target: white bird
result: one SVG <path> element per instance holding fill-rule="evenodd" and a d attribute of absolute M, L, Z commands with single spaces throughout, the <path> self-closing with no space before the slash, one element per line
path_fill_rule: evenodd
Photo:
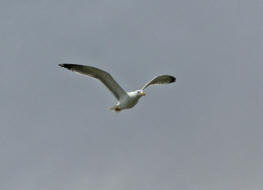
<path fill-rule="evenodd" d="M 143 86 L 141 89 L 130 92 L 126 92 L 113 78 L 109 73 L 97 68 L 89 66 L 83 65 L 70 64 L 64 63 L 66 64 L 59 64 L 59 66 L 66 68 L 74 72 L 75 72 L 93 77 L 100 80 L 112 93 L 118 101 L 117 104 L 110 108 L 110 109 L 115 111 L 117 112 L 121 111 L 125 109 L 129 109 L 135 106 L 140 98 L 146 95 L 143 90 L 145 89 L 149 86 L 155 84 L 165 84 L 172 83 L 176 81 L 176 77 L 169 75 L 164 75 L 158 76 L 154 78 Z"/>

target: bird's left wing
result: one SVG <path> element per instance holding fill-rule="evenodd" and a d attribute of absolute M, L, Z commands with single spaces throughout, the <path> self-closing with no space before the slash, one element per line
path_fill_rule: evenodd
<path fill-rule="evenodd" d="M 93 77 L 100 80 L 113 94 L 116 98 L 118 100 L 119 100 L 123 97 L 128 95 L 127 94 L 123 89 L 113 78 L 109 73 L 100 69 L 94 67 L 83 65 L 69 64 L 65 63 L 63 64 L 59 64 L 59 66 L 66 68 L 74 72 L 75 72 Z"/>
<path fill-rule="evenodd" d="M 169 75 L 160 75 L 162 76 L 158 76 L 154 78 L 143 86 L 142 90 L 146 89 L 149 86 L 155 84 L 167 84 L 171 83 L 176 82 L 176 77 Z"/>

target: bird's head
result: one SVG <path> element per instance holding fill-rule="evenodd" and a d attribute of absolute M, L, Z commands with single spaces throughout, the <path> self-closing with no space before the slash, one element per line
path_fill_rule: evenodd
<path fill-rule="evenodd" d="M 136 93 L 137 96 L 146 96 L 145 92 L 142 90 L 137 90 Z"/>

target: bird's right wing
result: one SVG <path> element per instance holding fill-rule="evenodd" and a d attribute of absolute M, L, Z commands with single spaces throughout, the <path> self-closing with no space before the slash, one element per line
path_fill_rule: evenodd
<path fill-rule="evenodd" d="M 116 98 L 118 100 L 119 100 L 123 97 L 128 95 L 127 94 L 121 87 L 113 78 L 109 73 L 97 68 L 89 66 L 82 65 L 70 64 L 64 63 L 66 64 L 59 64 L 59 66 L 66 68 L 74 72 L 75 72 L 93 77 L 100 80 L 113 94 Z"/>
<path fill-rule="evenodd" d="M 167 84 L 172 83 L 176 81 L 176 77 L 169 75 L 160 75 L 162 76 L 158 76 L 154 78 L 143 86 L 142 89 L 143 90 L 147 88 L 148 86 L 156 84 Z"/>

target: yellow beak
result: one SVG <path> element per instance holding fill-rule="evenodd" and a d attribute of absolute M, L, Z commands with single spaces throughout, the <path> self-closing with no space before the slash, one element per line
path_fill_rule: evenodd
<path fill-rule="evenodd" d="M 142 96 L 146 96 L 146 95 L 143 91 L 141 94 Z"/>

